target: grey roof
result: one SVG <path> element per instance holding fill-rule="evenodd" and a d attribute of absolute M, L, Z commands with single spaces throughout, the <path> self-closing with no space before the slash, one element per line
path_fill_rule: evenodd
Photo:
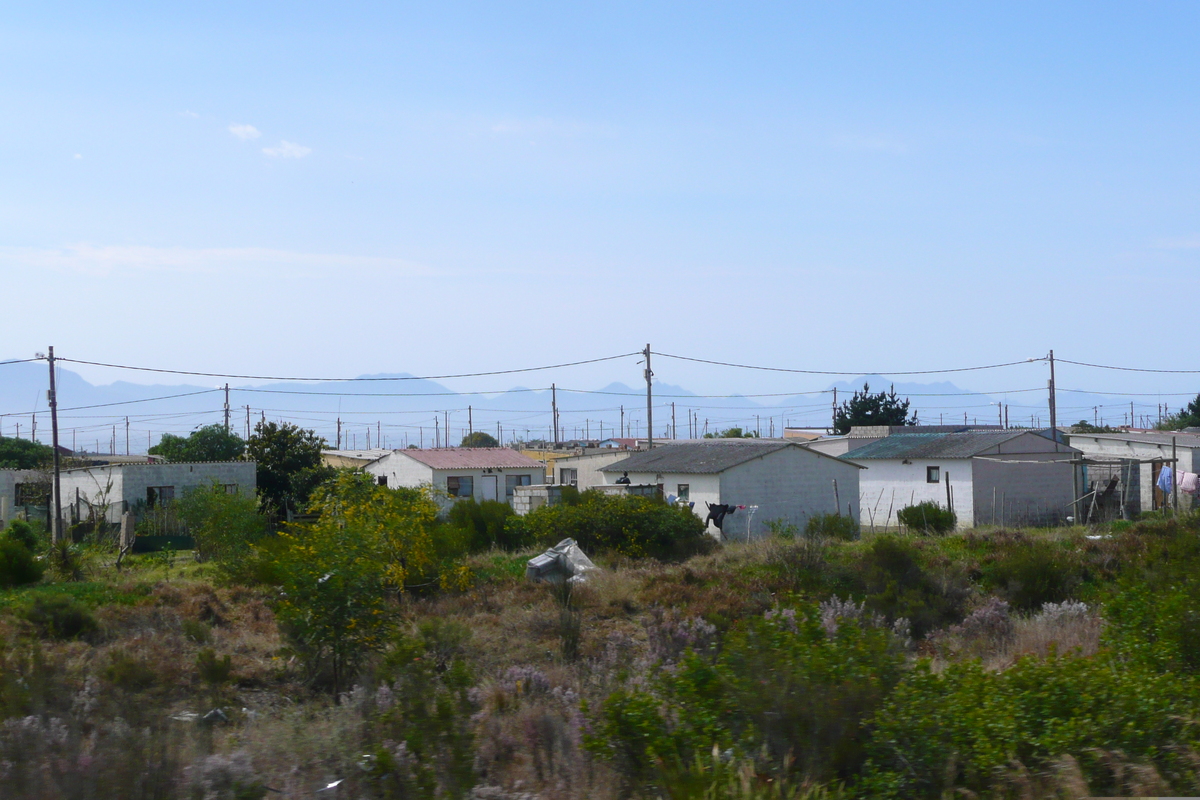
<path fill-rule="evenodd" d="M 1070 433 L 1065 435 L 1071 437 L 1100 439 L 1116 441 L 1124 441 L 1160 445 L 1170 445 L 1175 438 L 1177 445 L 1183 447 L 1200 447 L 1200 436 L 1184 431 L 1165 432 L 1143 431 L 1141 432 L 1099 433 Z"/>
<path fill-rule="evenodd" d="M 748 461 L 791 447 L 799 448 L 799 444 L 778 440 L 763 441 L 749 440 L 711 440 L 704 443 L 677 443 L 631 454 L 629 458 L 604 467 L 599 471 L 607 473 L 638 472 L 702 474 L 715 474 Z"/>
<path fill-rule="evenodd" d="M 912 458 L 919 459 L 942 458 L 969 458 L 984 452 L 1012 439 L 1026 435 L 1029 431 L 1010 431 L 977 431 L 957 433 L 927 433 L 895 434 L 853 450 L 840 457 L 845 460 Z"/>

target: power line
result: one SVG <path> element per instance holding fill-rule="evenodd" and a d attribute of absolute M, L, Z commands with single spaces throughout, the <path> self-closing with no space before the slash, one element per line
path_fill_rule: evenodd
<path fill-rule="evenodd" d="M 1065 363 L 1093 368 L 1121 371 L 1139 372 L 1146 373 L 1181 374 L 1200 374 L 1200 370 L 1183 370 L 1161 369 L 1127 367 L 1095 364 L 1090 363 L 1073 361 L 1064 359 L 1055 359 L 1061 363 Z"/>
<path fill-rule="evenodd" d="M 892 375 L 921 375 L 953 373 L 993 369 L 1047 360 L 1043 358 L 1031 358 L 1018 361 L 960 368 L 913 371 L 824 371 L 760 366 L 718 361 L 663 353 L 655 351 L 653 355 L 680 360 L 730 367 L 763 371 L 833 376 Z"/>
<path fill-rule="evenodd" d="M 172 399 L 207 394 L 224 390 L 222 389 L 211 389 L 173 395 L 107 403 L 87 405 L 60 409 L 61 412 L 92 409 Z M 12 412 L 0 414 L 0 417 L 11 416 L 21 416 L 45 412 L 32 411 L 30 412 Z"/>
<path fill-rule="evenodd" d="M 374 382 L 397 381 L 433 380 L 490 376 L 550 370 L 602 362 L 640 355 L 640 352 L 635 352 L 579 361 L 535 367 L 446 375 L 421 376 L 382 377 L 332 378 L 244 375 L 141 367 L 63 358 L 56 360 L 79 364 L 119 369 L 160 373 L 234 379 L 309 382 Z"/>
<path fill-rule="evenodd" d="M 5 361 L 0 361 L 0 366 L 7 365 L 46 360 L 44 358 L 34 357 L 33 358 L 9 360 Z M 60 358 L 55 360 L 61 360 Z"/>

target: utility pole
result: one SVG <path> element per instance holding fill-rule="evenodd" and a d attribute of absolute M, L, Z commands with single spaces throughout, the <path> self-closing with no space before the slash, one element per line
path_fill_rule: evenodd
<path fill-rule="evenodd" d="M 224 403 L 224 429 L 226 434 L 229 435 L 230 423 L 229 387 L 228 382 L 224 386 L 224 394 L 225 398 Z"/>
<path fill-rule="evenodd" d="M 377 425 L 376 448 L 382 448 L 381 427 L 381 422 L 377 420 Z"/>
<path fill-rule="evenodd" d="M 60 480 L 61 466 L 58 436 L 57 404 L 54 349 L 51 345 L 48 350 L 49 378 L 49 388 L 48 399 L 51 415 L 53 459 L 53 481 L 54 515 L 51 525 L 52 542 L 57 543 L 62 535 L 61 485 Z"/>
<path fill-rule="evenodd" d="M 671 404 L 672 413 L 671 422 L 672 439 L 677 439 L 676 412 L 675 404 L 674 400 Z"/>
<path fill-rule="evenodd" d="M 1055 443 L 1055 450 L 1057 453 L 1058 434 L 1057 432 L 1056 411 L 1054 351 L 1051 349 L 1048 356 L 1050 369 L 1049 392 L 1049 404 L 1050 426 L 1052 435 L 1052 439 Z"/>
<path fill-rule="evenodd" d="M 445 422 L 444 433 L 445 443 L 445 447 L 450 448 L 450 433 L 448 417 L 448 411 L 445 411 L 444 414 Z"/>
<path fill-rule="evenodd" d="M 832 413 L 832 424 L 831 431 L 836 432 L 837 424 L 837 390 L 836 386 L 833 390 Z"/>
<path fill-rule="evenodd" d="M 556 449 L 559 443 L 558 413 L 556 399 L 556 384 L 552 383 L 552 433 L 553 443 Z"/>
<path fill-rule="evenodd" d="M 497 425 L 497 440 L 500 446 L 503 446 L 502 435 L 502 429 L 501 424 L 498 420 Z"/>
<path fill-rule="evenodd" d="M 341 421 L 339 416 L 337 419 L 337 448 L 340 450 L 342 446 L 342 436 Z"/>
<path fill-rule="evenodd" d="M 626 436 L 625 431 L 625 416 L 623 406 L 622 404 L 620 407 L 620 438 L 624 438 Z"/>
<path fill-rule="evenodd" d="M 130 423 L 127 415 L 125 418 L 125 423 L 126 455 L 128 456 L 130 453 Z"/>
<path fill-rule="evenodd" d="M 250 425 L 250 416 L 251 410 L 249 404 L 245 407 L 246 409 L 246 439 L 248 440 L 251 434 Z"/>
<path fill-rule="evenodd" d="M 761 428 L 760 415 L 756 414 L 755 416 L 756 422 L 756 438 L 761 438 Z"/>
<path fill-rule="evenodd" d="M 469 435 L 473 435 L 473 410 L 471 404 L 468 407 L 468 417 Z"/>
<path fill-rule="evenodd" d="M 435 413 L 434 423 L 435 421 L 435 440 L 434 445 L 436 449 L 440 447 L 440 433 L 439 420 Z"/>
<path fill-rule="evenodd" d="M 651 367 L 651 349 L 648 342 L 644 351 L 645 361 L 645 377 L 647 389 L 647 448 L 652 450 L 654 446 L 653 439 L 652 395 L 652 379 L 653 373 Z"/>

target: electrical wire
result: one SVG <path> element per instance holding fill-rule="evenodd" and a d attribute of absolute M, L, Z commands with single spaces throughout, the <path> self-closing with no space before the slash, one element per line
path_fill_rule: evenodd
<path fill-rule="evenodd" d="M 852 375 L 856 376 L 869 375 L 922 375 L 964 372 L 993 369 L 1048 360 L 1044 358 L 1034 358 L 996 364 L 948 369 L 909 371 L 827 371 L 758 366 L 696 358 L 652 351 L 653 355 L 680 360 L 745 369 L 776 372 L 804 374 L 838 376 Z"/>
<path fill-rule="evenodd" d="M 1055 361 L 1059 363 L 1064 363 L 1092 368 L 1122 371 L 1149 373 L 1174 374 L 1200 374 L 1200 370 L 1182 370 L 1160 369 L 1127 367 L 1095 364 L 1064 359 L 1056 358 Z"/>
<path fill-rule="evenodd" d="M 0 361 L 0 366 L 7 365 L 46 360 L 44 358 L 36 357 L 31 358 L 9 360 L 5 361 Z"/>
<path fill-rule="evenodd" d="M 424 376 L 338 378 L 296 377 L 228 374 L 131 366 L 66 358 L 56 358 L 56 361 L 119 369 L 171 374 L 234 379 L 310 382 L 369 382 L 435 380 L 490 376 L 549 370 L 602 362 L 640 355 L 640 351 L 592 359 L 535 367 L 446 375 Z"/>

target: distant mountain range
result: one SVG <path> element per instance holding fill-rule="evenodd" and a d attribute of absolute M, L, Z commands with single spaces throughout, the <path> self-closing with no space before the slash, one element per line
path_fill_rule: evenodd
<path fill-rule="evenodd" d="M 342 421 L 343 446 L 378 445 L 381 437 L 386 446 L 442 443 L 448 413 L 453 445 L 469 427 L 496 435 L 498 423 L 504 439 L 549 437 L 551 391 L 517 386 L 498 394 L 459 393 L 439 383 L 402 374 L 363 375 L 364 380 L 314 383 L 284 382 L 261 385 L 230 383 L 231 428 L 244 434 L 249 406 L 251 425 L 261 419 L 293 421 L 336 442 L 339 416 Z M 222 422 L 225 398 L 216 378 L 206 384 L 138 384 L 123 382 L 95 386 L 73 371 L 59 367 L 60 442 L 69 447 L 73 438 L 79 449 L 110 449 L 125 450 L 125 417 L 129 417 L 131 452 L 142 451 L 166 431 L 182 435 L 201 425 Z M 671 404 L 675 403 L 675 424 L 679 437 L 689 436 L 688 416 L 695 415 L 697 434 L 736 426 L 780 435 L 783 426 L 824 427 L 831 422 L 834 389 L 839 403 L 868 383 L 872 392 L 890 390 L 894 383 L 876 375 L 830 384 L 825 392 L 782 396 L 705 396 L 665 382 L 654 384 L 655 433 L 662 436 L 671 422 Z M 910 399 L 922 422 L 933 424 L 959 422 L 997 423 L 1001 418 L 1001 403 L 1007 404 L 1011 425 L 1048 424 L 1046 392 L 1030 392 L 997 397 L 966 391 L 948 382 L 929 383 L 895 382 L 896 394 Z M 595 390 L 560 389 L 556 392 L 562 438 L 614 436 L 621 424 L 623 406 L 627 435 L 645 434 L 645 390 L 617 382 Z M 0 435 L 28 437 L 37 415 L 37 439 L 48 442 L 47 368 L 43 361 L 0 366 Z M 1128 399 L 1078 394 L 1058 398 L 1060 425 L 1101 414 L 1108 424 L 1121 424 L 1128 413 Z"/>

